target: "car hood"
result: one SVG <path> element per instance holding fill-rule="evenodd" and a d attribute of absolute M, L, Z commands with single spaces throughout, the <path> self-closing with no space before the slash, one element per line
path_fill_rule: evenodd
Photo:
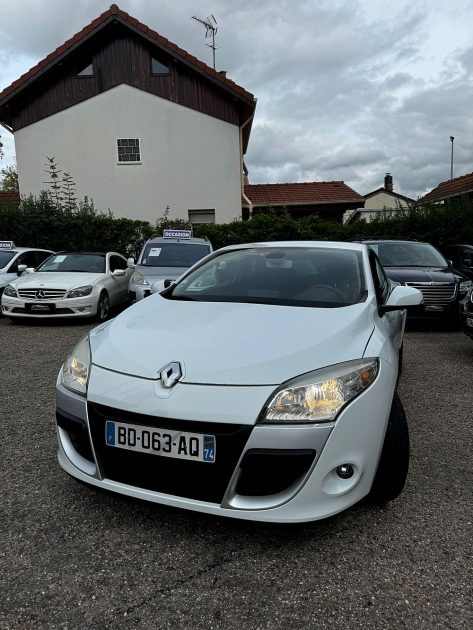
<path fill-rule="evenodd" d="M 147 280 L 153 282 L 162 279 L 175 279 L 179 277 L 182 273 L 188 269 L 187 267 L 155 267 L 141 266 L 141 265 L 136 268 Z"/>
<path fill-rule="evenodd" d="M 254 304 L 194 302 L 169 300 L 156 293 L 128 309 L 107 326 L 92 331 L 90 338 L 93 363 L 104 368 L 144 378 L 157 379 L 162 368 L 172 362 L 181 362 L 184 374 L 181 382 L 201 384 L 249 385 L 279 384 L 300 374 L 340 362 L 361 358 L 374 327 L 372 303 L 364 303 L 341 308 L 323 309 Z"/>
<path fill-rule="evenodd" d="M 462 277 L 453 273 L 449 268 L 435 267 L 409 267 L 384 267 L 384 269 L 389 278 L 397 282 L 405 283 L 410 282 L 418 283 L 425 282 L 455 283 L 463 279 Z"/>
<path fill-rule="evenodd" d="M 80 286 L 93 285 L 106 275 L 102 273 L 68 272 L 34 272 L 19 278 L 12 283 L 16 289 L 40 288 L 65 289 L 69 289 Z"/>

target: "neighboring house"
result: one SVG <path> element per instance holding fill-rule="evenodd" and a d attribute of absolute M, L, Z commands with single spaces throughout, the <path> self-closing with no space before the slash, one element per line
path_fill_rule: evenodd
<path fill-rule="evenodd" d="M 473 173 L 471 173 L 466 175 L 442 182 L 435 188 L 419 200 L 421 202 L 437 202 L 452 201 L 461 199 L 465 199 L 469 201 L 473 201 Z"/>
<path fill-rule="evenodd" d="M 0 191 L 0 207 L 5 205 L 18 206 L 20 201 L 20 196 L 18 192 L 11 191 Z"/>
<path fill-rule="evenodd" d="M 322 219 L 337 222 L 341 222 L 344 213 L 363 206 L 364 201 L 362 197 L 342 181 L 323 182 L 292 183 L 276 184 L 245 184 L 244 189 L 245 196 L 242 201 L 243 209 L 243 219 L 269 208 L 286 209 L 292 217 L 303 217 L 317 214 Z"/>
<path fill-rule="evenodd" d="M 358 208 L 353 212 L 345 214 L 344 223 L 352 222 L 363 219 L 369 222 L 382 213 L 386 211 L 394 211 L 402 208 L 406 208 L 415 203 L 415 200 L 400 194 L 393 191 L 393 179 L 391 173 L 386 173 L 384 180 L 384 187 L 379 188 L 369 193 L 364 196 L 365 203 L 363 208 Z"/>
<path fill-rule="evenodd" d="M 88 194 L 98 209 L 111 209 L 116 216 L 154 220 L 168 210 L 170 218 L 188 218 L 195 223 L 228 221 L 241 216 L 242 160 L 248 143 L 256 102 L 252 94 L 121 10 L 114 4 L 109 9 L 0 93 L 0 121 L 14 132 L 20 192 L 38 194 L 47 180 L 46 156 L 53 156 L 62 171 L 70 173 L 77 186 L 78 199 Z"/>

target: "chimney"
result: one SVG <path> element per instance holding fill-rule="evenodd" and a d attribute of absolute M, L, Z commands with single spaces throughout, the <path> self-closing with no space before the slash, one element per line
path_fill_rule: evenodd
<path fill-rule="evenodd" d="M 393 179 L 391 174 L 390 173 L 386 173 L 385 175 L 384 182 L 384 186 L 385 190 L 390 191 L 388 192 L 393 192 Z"/>
<path fill-rule="evenodd" d="M 228 71 L 221 70 L 217 72 L 224 77 L 225 78 L 226 78 L 227 72 Z"/>

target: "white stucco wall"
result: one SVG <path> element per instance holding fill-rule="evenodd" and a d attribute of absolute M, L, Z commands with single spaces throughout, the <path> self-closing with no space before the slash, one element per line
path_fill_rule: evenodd
<path fill-rule="evenodd" d="M 365 209 L 371 209 L 382 210 L 383 208 L 390 209 L 397 209 L 400 207 L 407 207 L 408 203 L 403 199 L 396 198 L 395 196 L 388 194 L 384 192 L 380 192 L 366 199 L 364 206 Z"/>
<path fill-rule="evenodd" d="M 136 218 L 154 221 L 163 214 L 168 205 L 170 218 L 188 218 L 188 209 L 215 209 L 216 222 L 222 223 L 241 216 L 241 197 L 239 127 L 125 85 L 121 85 L 113 89 L 15 132 L 15 142 L 21 194 L 38 194 L 40 190 L 47 188 L 46 156 L 54 156 L 61 170 L 70 173 L 77 186 L 78 199 L 86 195 L 93 199 L 96 208 L 103 210 L 110 209 L 118 217 Z M 140 138 L 141 164 L 118 164 L 116 142 L 117 138 Z"/>

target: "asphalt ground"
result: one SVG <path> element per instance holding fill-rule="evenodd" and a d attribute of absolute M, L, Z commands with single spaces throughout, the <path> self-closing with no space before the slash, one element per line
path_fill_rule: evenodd
<path fill-rule="evenodd" d="M 294 526 L 259 524 L 206 516 L 106 494 L 82 485 L 67 476 L 57 465 L 54 414 L 54 381 L 65 355 L 91 326 L 82 324 L 14 325 L 0 317 L 0 474 L 0 629 L 50 628 L 99 630 L 129 628 L 269 628 L 363 629 L 402 628 L 442 629 L 473 628 L 472 598 L 472 476 L 473 342 L 460 332 L 412 330 L 405 337 L 404 370 L 399 389 L 410 423 L 412 458 L 408 483 L 401 497 L 384 508 L 358 507 L 326 521 Z"/>

